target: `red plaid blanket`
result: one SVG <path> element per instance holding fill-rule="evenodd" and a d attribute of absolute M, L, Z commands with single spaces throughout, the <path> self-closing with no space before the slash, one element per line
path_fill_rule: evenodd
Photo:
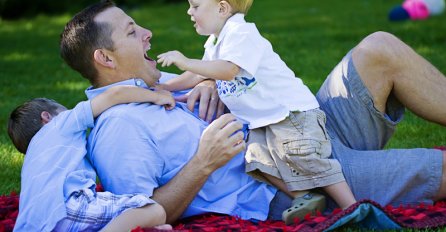
<path fill-rule="evenodd" d="M 323 231 L 331 226 L 343 217 L 355 211 L 360 204 L 368 203 L 373 205 L 384 213 L 388 217 L 403 228 L 438 228 L 446 226 L 446 201 L 438 202 L 434 205 L 424 205 L 392 207 L 391 206 L 383 207 L 372 201 L 368 200 L 363 200 L 343 211 L 337 210 L 327 215 L 307 216 L 303 221 L 298 221 L 293 225 L 287 226 L 281 221 L 268 221 L 256 223 L 247 220 L 243 220 L 232 216 L 211 214 L 198 216 L 186 219 L 181 221 L 174 226 L 174 230 L 179 231 L 204 231 L 208 232 L 219 231 L 316 231 Z M 19 197 L 14 193 L 8 196 L 0 196 L 0 232 L 12 231 L 18 212 Z M 157 231 L 152 229 L 135 228 L 132 232 L 153 231 Z"/>
<path fill-rule="evenodd" d="M 420 204 L 395 207 L 389 206 L 383 207 L 376 203 L 370 200 L 362 200 L 351 206 L 345 210 L 335 210 L 330 214 L 324 215 L 320 214 L 313 216 L 308 215 L 303 221 L 296 221 L 294 225 L 287 226 L 281 221 L 268 221 L 255 223 L 247 220 L 243 220 L 232 216 L 210 214 L 193 217 L 180 221 L 174 225 L 174 230 L 179 231 L 204 231 L 208 232 L 219 231 L 322 231 L 331 227 L 348 216 L 356 212 L 361 205 L 370 205 L 378 211 L 380 216 L 367 219 L 372 221 L 381 218 L 391 221 L 402 228 L 413 228 L 417 229 L 428 228 L 438 228 L 446 226 L 446 201 L 441 201 L 431 205 Z M 18 214 L 19 197 L 16 193 L 12 193 L 8 196 L 0 196 L 0 232 L 12 231 Z M 136 228 L 132 232 L 153 231 L 157 231 L 152 229 Z M 446 147 L 436 147 L 445 151 Z M 360 220 L 355 222 L 360 225 Z"/>
<path fill-rule="evenodd" d="M 185 220 L 174 226 L 174 230 L 185 231 L 291 231 L 323 231 L 327 229 L 339 220 L 355 211 L 359 205 L 367 203 L 371 204 L 382 211 L 390 219 L 403 228 L 414 228 L 418 229 L 425 228 L 438 228 L 446 226 L 446 202 L 438 202 L 434 205 L 426 205 L 391 207 L 392 206 L 382 207 L 373 201 L 367 200 L 363 200 L 353 205 L 344 211 L 336 210 L 332 214 L 327 215 L 307 216 L 305 219 L 293 225 L 287 226 L 281 221 L 268 221 L 255 223 L 230 216 L 218 215 L 205 215 Z M 152 231 L 149 229 L 135 228 L 134 232 L 147 231 Z"/>

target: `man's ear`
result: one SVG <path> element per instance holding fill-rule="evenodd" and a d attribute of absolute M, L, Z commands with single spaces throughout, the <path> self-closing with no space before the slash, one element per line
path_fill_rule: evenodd
<path fill-rule="evenodd" d="M 41 115 L 41 121 L 43 125 L 44 123 L 44 125 L 51 121 L 53 117 L 54 116 L 50 115 L 52 114 L 46 111 L 42 111 L 40 117 Z"/>
<path fill-rule="evenodd" d="M 102 50 L 104 49 L 96 49 L 94 52 L 94 60 L 99 64 L 105 67 L 111 68 L 115 68 L 115 64 L 112 57 L 107 53 L 109 52 Z"/>
<path fill-rule="evenodd" d="M 227 17 L 232 16 L 232 14 L 233 14 L 231 5 L 226 1 L 221 1 L 217 4 L 219 4 L 219 12 L 222 16 Z"/>

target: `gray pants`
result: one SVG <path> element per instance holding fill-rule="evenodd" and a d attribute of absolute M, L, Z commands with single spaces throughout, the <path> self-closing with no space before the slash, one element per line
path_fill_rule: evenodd
<path fill-rule="evenodd" d="M 434 149 L 394 149 L 382 150 L 392 135 L 398 122 L 403 118 L 404 108 L 396 99 L 389 98 L 386 108 L 387 114 L 382 113 L 375 109 L 371 95 L 363 83 L 353 64 L 350 51 L 332 72 L 322 86 L 317 94 L 317 98 L 327 117 L 327 129 L 332 139 L 333 157 L 339 160 L 343 169 L 344 175 L 357 200 L 367 198 L 375 201 L 383 205 L 392 204 L 432 203 L 432 199 L 439 189 L 442 175 L 442 152 Z"/>
<path fill-rule="evenodd" d="M 326 113 L 327 121 L 326 127 L 332 140 L 332 156 L 340 162 L 347 182 L 357 200 L 366 199 L 371 199 L 383 205 L 417 204 L 422 203 L 433 204 L 432 200 L 439 190 L 442 176 L 442 152 L 435 149 L 392 149 L 382 150 L 393 134 L 398 122 L 402 119 L 404 112 L 404 107 L 395 99 L 390 98 L 387 103 L 386 114 L 379 112 L 374 106 L 372 96 L 364 85 L 354 66 L 350 51 L 329 75 L 316 95 L 322 110 Z M 270 204 L 270 211 L 269 218 L 280 220 L 281 212 L 290 206 L 291 200 L 285 195 L 279 192 Z"/>

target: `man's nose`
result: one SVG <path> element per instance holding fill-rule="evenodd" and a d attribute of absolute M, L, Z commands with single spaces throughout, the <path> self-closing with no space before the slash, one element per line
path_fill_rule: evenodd
<path fill-rule="evenodd" d="M 152 36 L 152 32 L 150 30 L 146 29 L 144 29 L 144 34 L 142 35 L 144 35 L 143 39 L 144 41 L 148 41 L 150 40 Z"/>

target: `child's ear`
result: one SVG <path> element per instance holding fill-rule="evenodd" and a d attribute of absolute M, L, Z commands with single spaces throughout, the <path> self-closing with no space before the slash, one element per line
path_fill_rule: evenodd
<path fill-rule="evenodd" d="M 40 117 L 41 115 L 41 121 L 43 125 L 44 123 L 44 125 L 51 121 L 53 117 L 54 116 L 50 115 L 52 114 L 46 111 L 42 111 Z"/>
<path fill-rule="evenodd" d="M 115 64 L 112 57 L 111 56 L 106 50 L 100 49 L 96 49 L 94 52 L 94 60 L 99 64 L 103 66 L 111 68 L 115 68 Z"/>
<path fill-rule="evenodd" d="M 226 1 L 221 1 L 217 4 L 219 4 L 219 12 L 222 16 L 227 17 L 232 16 L 232 8 L 230 4 Z"/>

